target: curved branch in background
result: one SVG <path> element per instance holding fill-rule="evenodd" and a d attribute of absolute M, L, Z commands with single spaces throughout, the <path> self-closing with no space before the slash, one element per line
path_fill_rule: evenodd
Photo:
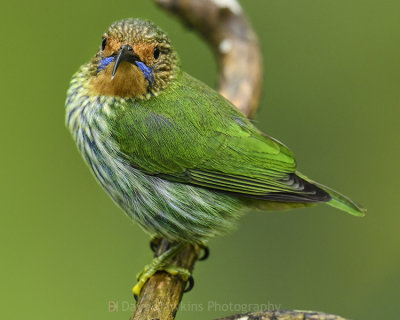
<path fill-rule="evenodd" d="M 206 41 L 214 52 L 219 70 L 218 91 L 248 117 L 253 117 L 258 107 L 259 103 L 262 85 L 262 58 L 259 43 L 257 37 L 245 15 L 239 3 L 235 0 L 154 0 L 164 9 L 177 15 L 184 24 L 198 32 Z"/>
<path fill-rule="evenodd" d="M 233 0 L 152 0 L 166 10 L 176 15 L 189 27 L 193 29 L 202 36 L 214 52 L 219 69 L 218 90 L 223 96 L 229 100 L 248 117 L 253 117 L 259 105 L 262 83 L 262 59 L 258 39 L 238 2 Z M 178 310 L 186 283 L 178 277 L 172 276 L 164 272 L 158 272 L 150 278 L 144 286 L 138 299 L 135 311 L 130 320 L 146 320 L 150 319 L 167 320 L 173 320 Z M 340 317 L 321 313 L 300 311 L 276 311 L 271 311 L 251 313 L 243 315 L 236 315 L 219 320 L 246 320 L 250 319 L 271 320 L 344 320 Z M 192 271 L 199 254 L 200 248 L 191 244 L 179 253 L 172 263 Z M 168 249 L 168 242 L 163 238 L 155 255 L 157 256 Z"/>

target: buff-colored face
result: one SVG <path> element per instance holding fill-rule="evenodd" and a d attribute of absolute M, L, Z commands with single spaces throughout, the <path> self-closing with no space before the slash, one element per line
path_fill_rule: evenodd
<path fill-rule="evenodd" d="M 113 24 L 103 36 L 101 46 L 98 53 L 91 62 L 92 66 L 93 74 L 91 81 L 91 90 L 94 94 L 105 95 L 129 98 L 146 97 L 150 94 L 156 95 L 168 86 L 175 77 L 179 70 L 177 57 L 165 33 L 152 23 L 148 21 L 136 19 L 128 19 Z"/>

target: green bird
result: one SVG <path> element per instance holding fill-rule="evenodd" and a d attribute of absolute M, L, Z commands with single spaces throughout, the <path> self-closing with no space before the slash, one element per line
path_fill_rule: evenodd
<path fill-rule="evenodd" d="M 296 162 L 292 153 L 285 145 L 261 132 L 234 105 L 208 86 L 182 71 L 178 56 L 174 50 L 166 33 L 150 21 L 138 19 L 127 19 L 115 23 L 104 33 L 99 50 L 89 63 L 83 65 L 73 77 L 68 92 L 66 103 L 66 123 L 83 157 L 102 186 L 123 211 L 153 237 L 163 237 L 176 244 L 163 255 L 153 261 L 139 277 L 139 282 L 134 289 L 135 294 L 139 294 L 141 288 L 151 274 L 161 269 L 188 277 L 188 271 L 168 266 L 168 261 L 187 243 L 202 244 L 213 237 L 230 231 L 245 208 L 256 208 L 262 210 L 276 210 L 308 206 L 322 202 L 357 216 L 364 216 L 365 209 L 348 198 L 331 189 L 311 180 L 296 170 Z"/>

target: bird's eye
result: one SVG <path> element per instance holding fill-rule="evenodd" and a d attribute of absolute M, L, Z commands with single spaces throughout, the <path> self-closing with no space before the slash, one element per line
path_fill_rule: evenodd
<path fill-rule="evenodd" d="M 155 46 L 154 51 L 154 58 L 156 61 L 159 57 L 160 53 L 159 47 L 157 46 Z"/>
<path fill-rule="evenodd" d="M 102 50 L 104 50 L 106 46 L 107 42 L 107 38 L 104 38 L 102 41 L 101 48 L 102 46 Z"/>

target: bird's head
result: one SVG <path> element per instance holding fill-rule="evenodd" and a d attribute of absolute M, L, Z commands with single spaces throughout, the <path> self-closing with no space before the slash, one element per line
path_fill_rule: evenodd
<path fill-rule="evenodd" d="M 167 36 L 162 30 L 150 21 L 138 19 L 126 19 L 112 24 L 108 30 L 104 33 L 99 50 L 90 63 L 90 70 L 91 74 L 90 83 L 90 89 L 95 94 L 129 98 L 143 98 L 158 94 L 167 87 L 176 77 L 180 69 L 177 55 L 173 49 Z"/>

